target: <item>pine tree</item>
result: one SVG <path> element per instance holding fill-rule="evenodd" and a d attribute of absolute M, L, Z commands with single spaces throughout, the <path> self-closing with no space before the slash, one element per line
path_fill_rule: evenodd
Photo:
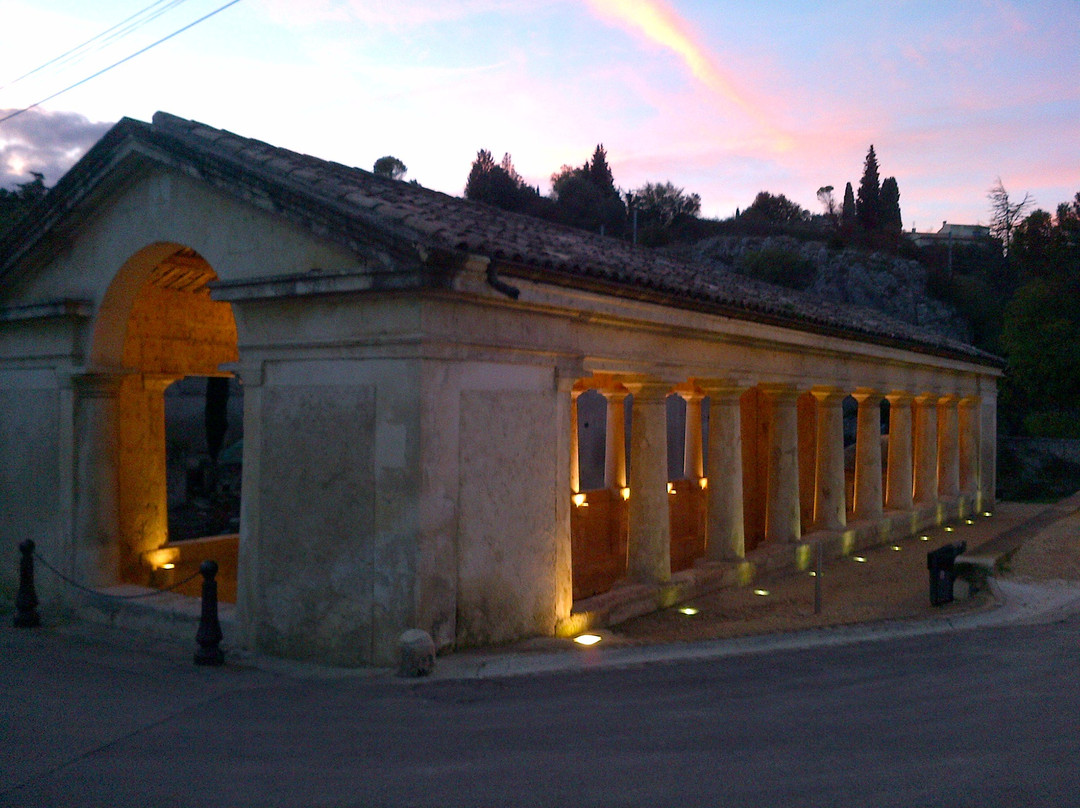
<path fill-rule="evenodd" d="M 882 182 L 880 194 L 880 206 L 881 216 L 880 227 L 884 230 L 899 233 L 902 229 L 902 219 L 899 201 L 900 195 L 895 177 L 888 177 Z"/>
<path fill-rule="evenodd" d="M 606 158 L 606 151 L 602 144 L 598 144 L 595 150 L 590 162 L 586 164 L 586 172 L 589 180 L 606 196 L 618 196 L 618 192 L 615 188 L 613 175 Z"/>
<path fill-rule="evenodd" d="M 865 159 L 864 170 L 857 196 L 856 209 L 858 221 L 864 230 L 871 231 L 876 230 L 881 223 L 880 186 L 877 158 L 872 144 Z"/>

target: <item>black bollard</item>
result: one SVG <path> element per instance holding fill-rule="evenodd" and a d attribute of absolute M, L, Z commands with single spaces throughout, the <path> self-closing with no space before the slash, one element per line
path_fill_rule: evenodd
<path fill-rule="evenodd" d="M 36 627 L 40 625 L 40 617 L 37 611 L 39 601 L 36 594 L 34 583 L 34 577 L 33 554 L 35 546 L 33 540 L 27 540 L 18 545 L 21 553 L 19 586 L 15 601 L 16 609 L 16 614 L 14 618 L 14 627 Z"/>
<path fill-rule="evenodd" d="M 218 616 L 217 593 L 217 584 L 215 577 L 218 571 L 218 563 L 212 560 L 201 562 L 200 571 L 203 577 L 200 621 L 196 636 L 198 646 L 194 655 L 194 664 L 220 666 L 224 661 L 224 654 L 218 645 L 223 637 Z"/>

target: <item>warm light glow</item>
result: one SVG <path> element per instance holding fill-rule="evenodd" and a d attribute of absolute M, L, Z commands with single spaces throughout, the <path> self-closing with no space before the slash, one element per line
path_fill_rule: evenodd
<path fill-rule="evenodd" d="M 769 591 L 765 589 L 754 589 L 753 591 L 755 595 L 762 596 L 769 596 Z"/>
<path fill-rule="evenodd" d="M 621 496 L 623 500 L 628 500 L 630 497 L 630 487 L 623 487 L 620 491 Z"/>
<path fill-rule="evenodd" d="M 984 511 L 982 514 L 983 517 L 988 517 L 992 516 L 992 513 L 988 511 Z"/>
<path fill-rule="evenodd" d="M 954 532 L 955 529 L 951 526 L 947 526 L 944 528 L 945 532 Z"/>
<path fill-rule="evenodd" d="M 863 556 L 853 556 L 852 559 L 857 562 L 862 563 L 863 563 L 867 562 L 867 558 Z"/>
<path fill-rule="evenodd" d="M 903 548 L 899 545 L 892 545 L 891 549 L 894 551 L 901 551 Z"/>
<path fill-rule="evenodd" d="M 815 571 L 811 571 L 808 573 L 810 577 L 817 577 L 817 572 Z"/>
<path fill-rule="evenodd" d="M 919 537 L 920 541 L 925 541 L 923 542 L 929 541 L 930 537 L 927 535 L 920 535 Z"/>
<path fill-rule="evenodd" d="M 586 495 L 583 493 L 577 493 L 572 496 L 572 501 L 575 506 L 580 507 L 586 504 Z"/>
<path fill-rule="evenodd" d="M 707 488 L 708 481 L 706 477 L 699 478 L 699 485 L 702 490 L 708 489 Z"/>
<path fill-rule="evenodd" d="M 668 482 L 667 485 L 667 492 L 670 494 L 675 494 L 675 490 L 674 486 L 672 482 Z"/>
<path fill-rule="evenodd" d="M 601 642 L 601 637 L 593 634 L 583 634 L 574 638 L 575 643 L 586 646 L 591 646 Z"/>
<path fill-rule="evenodd" d="M 692 607 L 683 607 L 678 609 L 679 612 L 690 617 L 699 613 L 699 609 Z"/>
<path fill-rule="evenodd" d="M 174 563 L 166 563 L 162 565 L 162 569 L 169 570 L 176 568 Z"/>
<path fill-rule="evenodd" d="M 965 524 L 969 525 L 973 525 L 974 524 L 974 520 L 970 519 L 965 519 Z"/>

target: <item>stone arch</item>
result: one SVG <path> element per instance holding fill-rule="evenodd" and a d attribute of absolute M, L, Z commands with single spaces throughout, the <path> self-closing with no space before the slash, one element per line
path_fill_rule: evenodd
<path fill-rule="evenodd" d="M 164 391 L 169 384 L 186 376 L 229 376 L 221 365 L 239 361 L 236 323 L 230 304 L 211 300 L 209 287 L 218 275 L 198 252 L 179 243 L 159 242 L 144 247 L 128 258 L 117 272 L 104 295 L 93 327 L 90 355 L 93 372 L 113 378 L 114 403 L 111 409 L 112 457 L 101 461 L 113 464 L 104 477 L 115 480 L 115 548 L 102 548 L 109 566 L 115 566 L 115 580 L 146 585 L 155 566 L 153 552 L 168 542 L 166 485 Z M 104 569 L 102 578 L 110 580 L 109 569 Z"/>

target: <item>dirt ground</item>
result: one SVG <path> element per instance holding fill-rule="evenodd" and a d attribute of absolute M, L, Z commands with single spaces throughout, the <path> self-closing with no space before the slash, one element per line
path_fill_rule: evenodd
<path fill-rule="evenodd" d="M 815 577 L 807 572 L 761 577 L 748 587 L 718 591 L 672 608 L 628 621 L 610 629 L 615 638 L 629 644 L 705 640 L 891 619 L 922 619 L 948 617 L 992 604 L 991 596 L 983 593 L 936 608 L 930 604 L 926 553 L 948 543 L 966 540 L 969 555 L 980 555 L 980 548 L 1003 557 L 1004 574 L 1029 579 L 1080 578 L 1080 504 L 1071 498 L 1055 505 L 1002 502 L 990 517 L 977 516 L 900 541 L 861 551 L 856 555 L 826 561 L 821 578 L 822 613 L 814 615 Z"/>

